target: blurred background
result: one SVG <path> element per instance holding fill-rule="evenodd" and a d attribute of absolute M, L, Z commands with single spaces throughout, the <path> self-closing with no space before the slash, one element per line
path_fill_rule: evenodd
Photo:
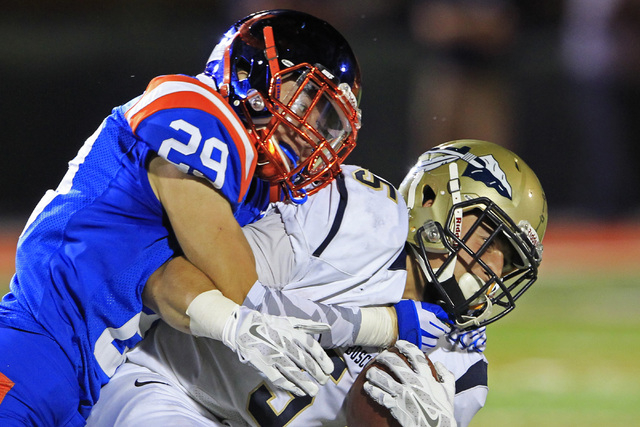
<path fill-rule="evenodd" d="M 488 403 L 471 425 L 479 426 L 546 426 L 634 424 L 640 415 L 640 371 L 635 360 L 640 351 L 640 265 L 640 170 L 635 162 L 640 146 L 640 0 L 314 0 L 282 1 L 158 0 L 91 2 L 78 0 L 4 1 L 0 18 L 0 123 L 4 132 L 0 160 L 0 290 L 3 294 L 12 273 L 16 239 L 31 210 L 47 189 L 56 187 L 78 149 L 113 108 L 142 93 L 151 77 L 168 73 L 198 74 L 219 37 L 236 20 L 256 10 L 281 7 L 309 12 L 332 23 L 350 42 L 359 59 L 363 75 L 363 129 L 349 162 L 359 164 L 398 185 L 419 154 L 441 142 L 462 138 L 487 139 L 516 151 L 537 172 L 549 200 L 550 225 L 545 241 L 545 254 L 539 282 L 522 300 L 515 312 L 489 329 L 490 391 Z"/>

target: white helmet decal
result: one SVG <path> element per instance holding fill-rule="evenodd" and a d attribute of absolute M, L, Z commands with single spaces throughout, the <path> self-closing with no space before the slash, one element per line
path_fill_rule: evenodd
<path fill-rule="evenodd" d="M 487 187 L 494 188 L 501 195 L 512 200 L 512 189 L 507 180 L 506 175 L 495 158 L 491 154 L 478 157 L 468 152 L 470 148 L 466 146 L 459 148 L 455 147 L 437 148 L 437 147 L 429 151 L 433 153 L 437 152 L 443 154 L 435 159 L 424 160 L 415 167 L 421 171 L 431 171 L 443 165 L 460 160 L 467 162 L 469 166 L 467 167 L 462 175 L 484 183 Z"/>

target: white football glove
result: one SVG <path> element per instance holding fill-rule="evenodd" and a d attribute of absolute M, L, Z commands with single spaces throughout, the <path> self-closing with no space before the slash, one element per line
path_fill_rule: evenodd
<path fill-rule="evenodd" d="M 261 313 L 238 305 L 225 325 L 221 341 L 237 354 L 241 362 L 249 364 L 261 372 L 276 386 L 299 396 L 306 395 L 315 396 L 319 390 L 318 383 L 324 386 L 333 370 L 333 363 L 320 345 L 310 334 L 319 334 L 330 330 L 329 325 L 322 323 L 290 317 L 279 317 Z"/>
<path fill-rule="evenodd" d="M 375 360 L 387 366 L 390 370 L 399 380 L 398 382 L 390 375 L 375 366 L 370 368 L 366 374 L 367 381 L 363 385 L 365 391 L 379 404 L 389 409 L 392 415 L 404 427 L 414 426 L 425 427 L 435 427 L 456 426 L 454 415 L 453 401 L 455 392 L 455 377 L 439 362 L 434 363 L 435 368 L 443 382 L 439 382 L 433 376 L 429 365 L 424 355 L 418 347 L 406 341 L 397 341 L 396 346 L 407 358 L 410 365 L 404 362 L 399 355 L 387 350 L 380 353 Z"/>
<path fill-rule="evenodd" d="M 480 328 L 464 332 L 456 330 L 451 331 L 447 336 L 448 341 L 455 347 L 456 347 L 460 350 L 471 352 L 483 352 L 486 348 L 487 337 L 486 334 L 486 327 L 482 327 Z"/>

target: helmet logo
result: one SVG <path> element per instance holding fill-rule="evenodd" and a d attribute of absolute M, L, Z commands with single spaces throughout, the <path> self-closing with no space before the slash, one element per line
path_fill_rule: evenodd
<path fill-rule="evenodd" d="M 539 239 L 537 232 L 529 222 L 525 220 L 521 220 L 518 224 L 518 226 L 534 247 L 539 260 L 542 258 L 543 246 Z"/>
<path fill-rule="evenodd" d="M 454 221 L 454 234 L 458 237 L 460 237 L 462 233 L 462 217 L 460 216 L 461 217 L 456 217 Z"/>
<path fill-rule="evenodd" d="M 501 168 L 498 162 L 491 154 L 478 157 L 469 152 L 470 147 L 466 146 L 460 148 L 452 147 L 434 148 L 428 152 L 432 154 L 441 154 L 440 156 L 424 160 L 416 167 L 420 170 L 425 171 L 431 171 L 443 165 L 462 160 L 468 164 L 462 175 L 484 183 L 488 187 L 495 189 L 502 196 L 512 200 L 512 188 L 508 181 L 505 173 Z"/>

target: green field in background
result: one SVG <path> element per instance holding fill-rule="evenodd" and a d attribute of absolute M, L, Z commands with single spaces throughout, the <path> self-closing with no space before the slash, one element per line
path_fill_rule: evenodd
<path fill-rule="evenodd" d="M 471 423 L 473 427 L 526 426 L 574 426 L 637 425 L 640 418 L 640 365 L 637 360 L 640 353 L 640 272 L 636 275 L 616 276 L 575 272 L 570 275 L 543 275 L 530 291 L 522 297 L 515 311 L 488 328 L 489 396 L 486 405 Z"/>
<path fill-rule="evenodd" d="M 637 425 L 640 415 L 640 365 L 637 360 L 640 354 L 640 274 L 620 276 L 580 273 L 547 275 L 544 271 L 538 282 L 523 296 L 514 312 L 488 328 L 489 394 L 487 404 L 471 423 L 471 427 L 531 427 L 627 425 Z M 10 277 L 4 276 L 0 288 L 4 294 Z"/>
<path fill-rule="evenodd" d="M 11 280 L 11 275 L 10 275 L 6 273 L 0 273 L 0 295 L 4 295 L 7 291 L 8 292 L 10 280 Z"/>

